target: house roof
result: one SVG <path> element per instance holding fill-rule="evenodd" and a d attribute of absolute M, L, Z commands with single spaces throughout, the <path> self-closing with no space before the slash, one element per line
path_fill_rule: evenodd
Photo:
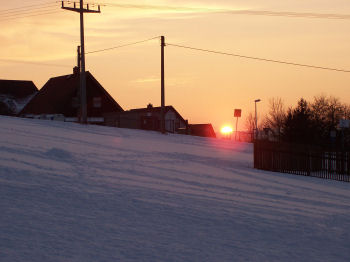
<path fill-rule="evenodd" d="M 0 94 L 3 95 L 10 95 L 14 97 L 19 99 L 27 97 L 33 94 L 38 91 L 37 86 L 36 88 L 35 84 L 31 81 L 11 80 L 0 80 Z"/>
<path fill-rule="evenodd" d="M 161 107 L 153 107 L 153 106 L 151 107 L 144 108 L 132 109 L 127 112 L 147 113 L 149 112 L 156 113 L 161 113 Z M 167 113 L 169 111 L 174 111 L 178 118 L 185 122 L 184 118 L 181 116 L 173 106 L 165 106 L 165 113 Z"/>
<path fill-rule="evenodd" d="M 70 74 L 49 79 L 47 83 L 43 87 L 37 94 L 26 106 L 20 113 L 20 115 L 25 114 L 63 114 L 67 116 L 76 114 L 76 110 L 72 106 L 72 99 L 78 96 L 79 89 L 80 85 L 80 79 L 79 74 Z M 120 111 L 124 110 L 120 106 L 109 94 L 102 86 L 93 76 L 90 72 L 86 72 L 87 94 L 89 96 L 89 88 L 93 87 L 98 89 L 102 92 L 112 105 L 115 110 Z"/>
<path fill-rule="evenodd" d="M 216 137 L 215 131 L 214 130 L 211 124 L 191 124 L 189 125 L 191 132 L 191 134 L 197 136 L 212 137 Z"/>

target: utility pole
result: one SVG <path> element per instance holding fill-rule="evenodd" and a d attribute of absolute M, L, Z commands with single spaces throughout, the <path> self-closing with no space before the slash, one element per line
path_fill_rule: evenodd
<path fill-rule="evenodd" d="M 163 36 L 161 36 L 161 131 L 164 135 L 165 133 L 165 97 L 164 78 L 164 53 L 165 41 L 165 37 Z"/>
<path fill-rule="evenodd" d="M 257 103 L 261 101 L 261 99 L 256 99 L 255 101 L 254 99 L 255 107 L 255 129 L 254 136 L 254 140 L 257 140 L 258 138 L 258 127 L 257 112 Z"/>
<path fill-rule="evenodd" d="M 80 0 L 80 6 L 76 8 L 76 4 L 74 1 L 74 7 L 65 7 L 64 5 L 64 1 L 62 1 L 62 9 L 63 9 L 80 13 L 80 27 L 81 49 L 81 57 L 80 80 L 81 108 L 82 117 L 81 119 L 81 123 L 86 124 L 87 124 L 87 107 L 86 86 L 86 81 L 85 60 L 85 54 L 84 33 L 84 13 L 101 13 L 99 4 L 98 6 L 98 10 L 90 10 L 89 8 L 89 4 L 86 5 L 86 8 L 84 8 L 84 4 L 83 0 Z"/>
<path fill-rule="evenodd" d="M 79 45 L 77 48 L 77 66 L 79 70 L 79 72 L 81 72 L 80 67 L 81 69 L 81 48 Z"/>
<path fill-rule="evenodd" d="M 77 107 L 80 109 L 77 109 L 77 119 L 79 122 L 83 122 L 80 120 L 82 119 L 81 104 L 81 85 L 77 93 L 77 97 L 76 99 Z M 77 68 L 74 72 L 75 75 L 79 76 L 79 80 L 80 79 L 81 65 L 81 48 L 79 45 L 77 48 Z"/>
<path fill-rule="evenodd" d="M 235 141 L 237 141 L 238 127 L 238 118 L 242 116 L 241 115 L 242 110 L 240 109 L 235 109 L 234 112 L 234 117 L 236 117 L 236 128 L 235 137 Z"/>
<path fill-rule="evenodd" d="M 235 141 L 237 141 L 238 125 L 238 117 L 236 117 L 236 128 L 235 137 Z"/>

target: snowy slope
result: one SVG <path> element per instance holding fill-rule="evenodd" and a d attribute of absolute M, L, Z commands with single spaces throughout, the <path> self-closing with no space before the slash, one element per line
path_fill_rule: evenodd
<path fill-rule="evenodd" d="M 350 183 L 259 171 L 252 169 L 252 146 L 248 144 L 178 135 L 163 135 L 153 132 L 93 126 L 86 126 L 70 123 L 0 117 L 0 261 L 350 261 Z"/>
<path fill-rule="evenodd" d="M 14 98 L 12 95 L 1 95 L 0 93 L 0 103 L 3 103 L 8 109 L 11 115 L 17 115 L 24 107 L 36 94 L 35 92 L 34 94 L 30 95 L 27 97 L 26 97 L 19 99 Z"/>

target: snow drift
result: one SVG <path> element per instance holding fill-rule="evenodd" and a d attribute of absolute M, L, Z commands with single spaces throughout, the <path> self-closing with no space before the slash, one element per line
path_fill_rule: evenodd
<path fill-rule="evenodd" d="M 248 144 L 179 135 L 163 135 L 151 132 L 49 121 L 0 117 L 0 261 L 348 261 L 350 257 L 350 184 L 334 181 L 253 170 L 252 165 L 252 146 Z"/>

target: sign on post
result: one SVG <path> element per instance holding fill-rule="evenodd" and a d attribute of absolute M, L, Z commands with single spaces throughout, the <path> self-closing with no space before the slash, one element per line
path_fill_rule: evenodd
<path fill-rule="evenodd" d="M 234 112 L 234 117 L 236 117 L 236 126 L 235 139 L 237 142 L 237 137 L 238 129 L 237 131 L 238 125 L 238 118 L 241 117 L 241 111 L 243 110 L 239 109 L 235 109 Z"/>
<path fill-rule="evenodd" d="M 241 117 L 241 111 L 243 110 L 239 109 L 235 109 L 234 112 L 234 117 Z"/>

